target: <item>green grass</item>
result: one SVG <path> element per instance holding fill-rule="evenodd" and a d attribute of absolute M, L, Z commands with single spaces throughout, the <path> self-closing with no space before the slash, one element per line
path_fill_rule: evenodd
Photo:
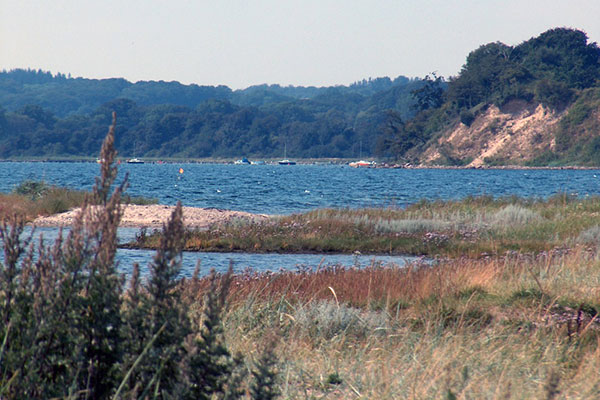
<path fill-rule="evenodd" d="M 334 252 L 351 253 L 356 251 L 372 254 L 399 254 L 456 257 L 479 257 L 491 255 L 501 255 L 511 251 L 526 253 L 537 253 L 584 242 L 593 245 L 590 240 L 600 243 L 593 234 L 594 227 L 600 226 L 600 197 L 577 198 L 563 193 L 545 200 L 512 197 L 496 199 L 487 196 L 471 197 L 458 201 L 421 201 L 404 209 L 392 208 L 366 209 L 322 209 L 276 218 L 266 222 L 256 223 L 238 220 L 222 225 L 215 225 L 204 231 L 189 231 L 186 235 L 186 250 L 204 251 L 287 252 L 316 252 L 321 253 Z M 159 235 L 144 235 L 130 247 L 155 248 L 159 242 Z"/>

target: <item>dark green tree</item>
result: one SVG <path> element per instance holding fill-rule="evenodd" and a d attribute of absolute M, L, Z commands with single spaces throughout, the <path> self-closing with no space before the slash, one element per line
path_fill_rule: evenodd
<path fill-rule="evenodd" d="M 411 94 L 416 103 L 412 107 L 418 112 L 438 108 L 444 103 L 444 78 L 440 76 L 437 76 L 435 72 L 432 72 L 431 75 L 426 75 L 423 80 L 423 83 L 421 87 L 412 91 Z"/>
<path fill-rule="evenodd" d="M 232 274 L 232 266 L 229 271 L 218 283 L 218 277 L 215 271 L 211 271 L 210 286 L 204 300 L 204 311 L 202 321 L 203 327 L 199 338 L 195 339 L 193 351 L 188 360 L 190 390 L 187 396 L 191 399 L 210 399 L 215 395 L 224 396 L 227 392 L 230 396 L 240 388 L 227 386 L 232 376 L 236 364 L 225 344 L 223 336 L 222 316 L 225 306 L 226 297 L 229 290 Z"/>

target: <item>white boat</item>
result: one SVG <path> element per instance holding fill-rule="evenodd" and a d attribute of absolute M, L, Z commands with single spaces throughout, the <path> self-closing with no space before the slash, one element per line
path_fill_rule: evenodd
<path fill-rule="evenodd" d="M 280 165 L 296 165 L 296 161 L 292 161 L 286 158 L 287 146 L 287 142 L 284 147 L 284 159 L 281 160 L 277 163 Z"/>
<path fill-rule="evenodd" d="M 376 166 L 376 162 L 374 161 L 358 160 L 360 161 L 351 162 L 350 161 L 349 166 L 356 168 L 369 168 L 374 167 Z"/>
<path fill-rule="evenodd" d="M 297 162 L 286 159 L 283 159 L 278 162 L 279 165 L 296 165 L 296 163 Z"/>
<path fill-rule="evenodd" d="M 144 164 L 144 161 L 137 158 L 130 158 L 132 159 L 128 159 L 126 162 L 130 164 Z"/>

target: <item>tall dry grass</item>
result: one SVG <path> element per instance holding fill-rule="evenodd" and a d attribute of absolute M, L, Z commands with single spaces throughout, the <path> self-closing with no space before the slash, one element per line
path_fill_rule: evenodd
<path fill-rule="evenodd" d="M 281 344 L 277 349 L 283 398 L 367 398 L 390 399 L 470 398 L 511 399 L 534 398 L 597 398 L 600 394 L 600 378 L 596 371 L 600 365 L 599 328 L 596 313 L 600 304 L 600 262 L 596 255 L 583 247 L 567 251 L 556 251 L 533 256 L 520 254 L 476 260 L 463 258 L 432 265 L 414 265 L 407 268 L 325 268 L 315 272 L 303 271 L 262 274 L 246 273 L 233 278 L 228 309 L 224 319 L 226 336 L 233 349 L 252 356 L 264 345 L 264 337 L 274 333 Z M 193 300 L 207 287 L 203 279 L 185 284 L 185 297 Z"/>

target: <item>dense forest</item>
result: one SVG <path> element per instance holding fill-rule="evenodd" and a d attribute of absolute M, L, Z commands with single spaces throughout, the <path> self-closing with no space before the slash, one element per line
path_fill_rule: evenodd
<path fill-rule="evenodd" d="M 515 100 L 532 104 L 540 104 L 555 112 L 564 114 L 557 129 L 546 134 L 555 135 L 556 148 L 538 156 L 533 160 L 532 165 L 571 164 L 600 165 L 600 49 L 596 43 L 590 43 L 586 34 L 582 31 L 566 28 L 555 28 L 547 31 L 516 46 L 511 46 L 498 42 L 483 45 L 469 54 L 458 76 L 450 78 L 446 83 L 446 90 L 442 90 L 443 78 L 434 76 L 425 80 L 425 85 L 415 93 L 420 110 L 413 119 L 407 120 L 398 115 L 389 121 L 385 133 L 393 153 L 398 158 L 418 162 L 420 153 L 428 146 L 449 126 L 459 121 L 468 126 L 491 105 L 502 107 Z M 464 160 L 447 158 L 443 163 L 460 165 Z"/>
<path fill-rule="evenodd" d="M 225 86 L 184 85 L 177 82 L 129 82 L 123 79 L 83 79 L 37 70 L 14 70 L 0 72 L 0 158 L 93 156 L 100 145 L 114 110 L 118 117 L 116 145 L 120 156 L 198 158 L 282 157 L 285 146 L 289 157 L 306 158 L 377 156 L 381 158 L 419 163 L 421 153 L 451 126 L 460 123 L 468 126 L 491 105 L 502 107 L 516 100 L 530 104 L 541 104 L 553 111 L 564 114 L 558 128 L 544 134 L 553 135 L 556 145 L 531 161 L 534 165 L 573 164 L 600 165 L 600 49 L 583 31 L 567 28 L 554 28 L 513 47 L 499 42 L 486 44 L 471 52 L 458 75 L 447 79 L 432 73 L 422 79 L 400 76 L 393 80 L 387 77 L 359 81 L 347 86 L 321 87 L 301 87 L 273 85 L 260 85 L 241 90 L 232 90 Z M 447 157 L 439 163 L 461 165 L 466 161 Z"/>
<path fill-rule="evenodd" d="M 414 113 L 412 92 L 422 86 L 421 80 L 401 76 L 393 80 L 387 77 L 360 81 L 348 86 L 322 87 L 302 87 L 271 85 L 261 85 L 234 91 L 225 86 L 184 85 L 177 82 L 129 82 L 123 79 L 96 80 L 70 77 L 37 70 L 13 70 L 0 73 L 0 158 L 83 156 L 95 156 L 115 110 L 118 118 L 116 146 L 121 156 L 202 158 L 207 157 L 281 157 L 285 146 L 290 157 L 356 157 L 374 153 L 390 111 L 409 119 Z"/>

